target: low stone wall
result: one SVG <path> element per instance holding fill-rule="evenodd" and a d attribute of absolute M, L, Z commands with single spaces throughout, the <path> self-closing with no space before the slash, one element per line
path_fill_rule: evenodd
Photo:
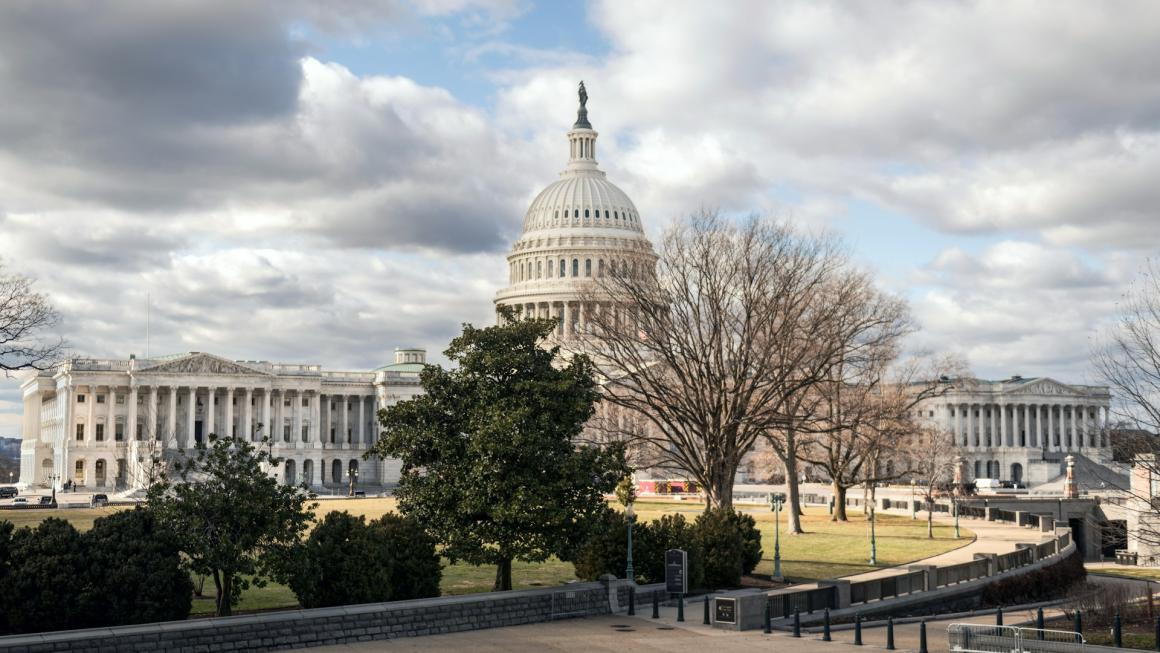
<path fill-rule="evenodd" d="M 555 619 L 608 614 L 610 610 L 610 588 L 606 583 L 594 582 L 539 589 L 303 610 L 283 611 L 250 615 L 0 637 L 0 653 L 37 653 L 53 651 L 73 651 L 81 653 L 108 653 L 157 651 L 198 653 L 212 651 L 268 651 L 456 632 L 550 621 Z"/>

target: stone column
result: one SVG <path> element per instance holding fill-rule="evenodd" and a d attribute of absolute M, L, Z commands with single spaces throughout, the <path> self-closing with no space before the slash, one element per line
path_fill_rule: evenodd
<path fill-rule="evenodd" d="M 190 448 L 194 446 L 195 442 L 196 401 L 197 391 L 196 387 L 192 386 L 188 388 L 187 414 L 187 425 L 184 446 Z"/>
<path fill-rule="evenodd" d="M 1047 450 L 1048 448 L 1043 426 L 1044 422 L 1042 409 L 1042 405 L 1036 404 L 1036 411 L 1035 430 L 1036 434 L 1037 446 L 1040 450 Z"/>
<path fill-rule="evenodd" d="M 952 406 L 954 423 L 955 440 L 961 442 L 961 446 L 966 447 L 970 444 L 965 431 L 962 406 L 958 404 Z"/>
<path fill-rule="evenodd" d="M 300 445 L 307 440 L 302 436 L 302 426 L 303 426 L 301 402 L 303 397 L 300 391 L 296 391 L 292 393 L 284 390 L 283 397 L 289 396 L 291 401 L 290 414 L 292 436 L 292 440 Z"/>
<path fill-rule="evenodd" d="M 311 413 L 311 423 L 309 427 L 311 431 L 311 439 L 315 442 L 317 447 L 323 446 L 324 438 L 321 421 L 321 393 L 315 392 L 309 397 Z"/>
<path fill-rule="evenodd" d="M 1054 404 L 1049 404 L 1047 407 L 1048 417 L 1047 421 L 1048 429 L 1048 438 L 1047 442 L 1050 449 L 1054 451 L 1060 449 L 1056 443 L 1055 432 Z"/>
<path fill-rule="evenodd" d="M 262 402 L 261 420 L 266 433 L 272 442 L 280 442 L 285 443 L 285 437 L 284 430 L 279 423 L 276 431 L 272 423 L 272 405 L 273 393 L 272 389 L 263 389 Z"/>
<path fill-rule="evenodd" d="M 350 428 L 350 414 L 349 403 L 350 399 L 349 395 L 341 394 L 338 397 L 338 404 L 339 424 L 337 438 L 339 443 L 342 448 L 349 448 L 352 443 L 348 437 L 348 431 Z"/>
<path fill-rule="evenodd" d="M 207 389 L 206 422 L 203 429 L 206 435 L 211 434 L 216 434 L 216 387 L 210 385 Z"/>
<path fill-rule="evenodd" d="M 977 419 L 976 421 L 974 404 L 967 404 L 967 409 L 968 439 L 972 446 L 976 448 L 979 448 L 981 444 L 976 427 Z"/>
<path fill-rule="evenodd" d="M 1071 404 L 1071 447 L 1078 450 L 1082 448 L 1082 443 L 1080 440 L 1080 432 L 1078 424 L 1078 412 L 1079 406 L 1076 404 Z"/>
<path fill-rule="evenodd" d="M 365 424 L 366 420 L 365 411 L 365 397 L 360 395 L 355 397 L 356 414 L 355 415 L 356 425 L 354 437 L 359 448 L 365 448 L 366 443 L 365 434 Z"/>
<path fill-rule="evenodd" d="M 239 424 L 238 432 L 240 439 L 247 441 L 252 441 L 251 423 L 253 390 L 248 387 L 238 388 L 236 396 L 238 401 L 242 403 L 241 410 L 237 411 Z"/>
<path fill-rule="evenodd" d="M 106 399 L 107 405 L 107 413 L 105 419 L 105 442 L 110 444 L 106 446 L 112 446 L 111 443 L 115 442 L 116 412 L 115 414 L 116 396 L 116 387 L 111 385 L 107 387 Z M 110 470 L 106 470 L 108 476 Z M 116 474 L 114 469 L 113 474 Z"/>
<path fill-rule="evenodd" d="M 168 430 L 167 437 L 167 447 L 173 449 L 177 449 L 177 388 L 171 385 L 169 388 L 169 401 L 167 421 L 167 426 Z"/>
<path fill-rule="evenodd" d="M 151 433 L 154 440 L 161 440 L 161 434 L 157 432 L 159 425 L 159 413 L 158 409 L 159 401 L 159 386 L 150 386 L 149 408 L 148 412 L 147 433 Z"/>
<path fill-rule="evenodd" d="M 563 301 L 561 304 L 562 328 L 562 335 L 566 338 L 571 335 L 571 316 L 572 312 L 571 303 L 567 301 Z"/>
<path fill-rule="evenodd" d="M 997 404 L 999 412 L 999 434 L 1000 440 L 1008 446 L 1016 446 L 1017 441 L 1011 434 L 1007 426 L 1007 407 L 1005 403 Z"/>
<path fill-rule="evenodd" d="M 225 422 L 224 429 L 227 437 L 234 435 L 235 430 L 234 417 L 234 409 L 235 395 L 233 387 L 227 387 L 225 407 Z"/>
<path fill-rule="evenodd" d="M 96 387 L 89 384 L 87 400 L 88 401 L 87 412 L 87 416 L 84 434 L 83 445 L 89 445 L 95 444 L 95 416 L 96 394 Z M 89 470 L 86 467 L 86 475 Z"/>
<path fill-rule="evenodd" d="M 131 378 L 130 383 L 129 394 L 127 399 L 128 405 L 128 415 L 126 423 L 126 440 L 136 440 L 137 436 L 137 412 L 138 386 L 133 383 Z"/>
<path fill-rule="evenodd" d="M 1001 447 L 1006 446 L 1006 444 L 1000 435 L 998 421 L 998 405 L 992 402 L 989 406 L 990 416 L 990 435 L 991 441 L 998 444 L 995 446 Z"/>

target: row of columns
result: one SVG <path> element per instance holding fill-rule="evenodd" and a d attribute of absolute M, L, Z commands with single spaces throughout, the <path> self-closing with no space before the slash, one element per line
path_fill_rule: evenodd
<path fill-rule="evenodd" d="M 212 433 L 235 436 L 254 442 L 267 435 L 277 444 L 297 444 L 316 443 L 321 446 L 366 448 L 377 439 L 373 426 L 376 403 L 374 395 L 323 394 L 310 390 L 285 390 L 256 387 L 220 387 L 137 384 L 128 388 L 104 387 L 104 404 L 98 409 L 99 386 L 91 386 L 85 396 L 86 412 L 82 422 L 73 405 L 77 391 L 61 393 L 68 406 L 65 437 L 74 446 L 99 446 L 116 443 L 119 423 L 122 441 L 154 439 L 171 448 L 194 446 L 198 416 L 198 400 L 202 400 L 202 437 Z M 123 421 L 118 419 L 117 396 L 126 396 Z M 179 408 L 179 398 L 185 408 L 183 416 Z M 266 424 L 264 433 L 258 428 Z"/>
<path fill-rule="evenodd" d="M 563 301 L 553 301 L 549 302 L 527 303 L 515 305 L 518 316 L 526 319 L 539 318 L 544 319 L 548 318 L 555 319 L 557 323 L 556 334 L 565 337 L 593 332 L 589 320 L 598 314 L 604 314 L 617 310 L 614 304 L 599 302 Z M 635 314 L 622 310 L 612 315 L 614 320 L 635 320 Z"/>
<path fill-rule="evenodd" d="M 956 445 L 970 450 L 1000 447 L 1038 449 L 1049 451 L 1064 451 L 1108 447 L 1106 431 L 1108 406 L 1086 404 L 1037 404 L 955 403 L 947 405 L 947 427 L 955 436 Z"/>

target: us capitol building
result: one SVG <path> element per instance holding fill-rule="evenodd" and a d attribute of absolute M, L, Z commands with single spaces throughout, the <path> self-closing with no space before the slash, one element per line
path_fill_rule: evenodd
<path fill-rule="evenodd" d="M 270 436 L 273 454 L 285 461 L 270 473 L 288 484 L 304 483 L 321 492 L 345 490 L 356 473 L 358 486 L 389 487 L 399 480 L 399 461 L 361 458 L 378 438 L 377 410 L 420 394 L 419 374 L 425 363 L 424 349 L 396 349 L 394 363 L 368 371 L 327 371 L 322 366 L 229 360 L 200 351 L 152 359 L 71 359 L 48 371 L 27 374 L 23 380 L 21 486 L 60 487 L 67 482 L 90 491 L 138 491 L 147 486 L 154 459 L 167 460 L 205 440 L 208 434 L 230 434 L 255 442 Z M 603 308 L 590 303 L 592 283 L 607 274 L 642 275 L 657 259 L 634 203 L 598 169 L 595 132 L 587 117 L 587 95 L 581 82 L 578 118 L 567 135 L 568 161 L 559 178 L 538 194 L 525 214 L 522 232 L 508 255 L 508 286 L 497 293 L 494 304 L 513 307 L 520 315 L 556 318 L 556 339 L 582 346 L 589 314 Z M 1064 453 L 1076 452 L 1100 463 L 1111 462 L 1105 427 L 1109 396 L 1106 388 L 1063 384 L 1050 379 L 1013 378 L 1005 381 L 970 382 L 922 406 L 923 417 L 954 434 L 956 445 L 973 477 L 1043 483 L 1059 476 Z"/>

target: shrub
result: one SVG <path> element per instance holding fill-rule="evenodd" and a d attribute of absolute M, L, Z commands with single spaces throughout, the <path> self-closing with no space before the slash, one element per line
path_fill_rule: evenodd
<path fill-rule="evenodd" d="M 989 584 L 983 591 L 982 598 L 984 605 L 1008 605 L 1040 601 L 1061 596 L 1072 586 L 1086 579 L 1086 569 L 1084 568 L 1082 555 L 1076 550 L 1071 555 L 1049 566 L 1024 574 Z"/>
<path fill-rule="evenodd" d="M 749 575 L 761 561 L 763 553 L 761 542 L 761 534 L 757 527 L 755 518 L 751 515 L 742 513 L 733 513 L 736 515 L 742 542 L 742 575 Z"/>
<path fill-rule="evenodd" d="M 378 546 L 385 547 L 390 563 L 390 578 L 391 600 L 401 600 L 439 596 L 442 571 L 441 559 L 436 550 L 436 541 L 414 519 L 394 514 L 387 514 L 369 524 L 371 537 Z"/>
<path fill-rule="evenodd" d="M 347 511 L 328 513 L 314 529 L 293 558 L 294 569 L 289 575 L 289 585 L 303 607 L 309 608 L 386 601 L 392 597 L 391 572 L 392 561 L 388 547 L 376 544 L 363 516 L 353 516 Z"/>
<path fill-rule="evenodd" d="M 698 516 L 695 525 L 697 537 L 704 560 L 704 584 L 709 588 L 735 587 L 740 584 L 744 548 L 738 519 L 735 511 L 712 509 Z"/>
<path fill-rule="evenodd" d="M 634 566 L 638 575 L 645 582 L 663 582 L 665 578 L 664 556 L 666 551 L 672 549 L 684 549 L 688 556 L 688 586 L 690 590 L 702 587 L 704 575 L 702 554 L 694 526 L 681 514 L 664 515 L 649 524 L 647 528 L 641 529 L 639 537 L 634 533 Z"/>
<path fill-rule="evenodd" d="M 92 529 L 83 535 L 89 573 L 87 596 L 81 603 L 91 606 L 91 623 L 103 626 L 181 620 L 188 617 L 192 600 L 193 584 L 173 538 L 160 530 L 152 513 L 141 508 L 119 512 L 97 519 Z"/>
<path fill-rule="evenodd" d="M 85 604 L 87 568 L 82 539 L 78 531 L 66 521 L 56 518 L 48 518 L 35 529 L 22 528 L 12 533 L 7 547 L 9 551 L 9 567 L 0 597 L 0 617 L 4 622 L 2 626 L 8 632 L 19 633 L 78 628 L 91 625 L 90 612 Z"/>
<path fill-rule="evenodd" d="M 590 581 L 595 580 L 608 572 L 618 577 L 624 573 L 627 563 L 627 524 L 624 514 L 607 506 L 598 518 L 597 524 L 589 535 L 569 556 L 578 579 Z M 634 554 L 639 551 L 640 533 L 639 528 L 644 524 L 638 524 L 634 529 Z"/>

